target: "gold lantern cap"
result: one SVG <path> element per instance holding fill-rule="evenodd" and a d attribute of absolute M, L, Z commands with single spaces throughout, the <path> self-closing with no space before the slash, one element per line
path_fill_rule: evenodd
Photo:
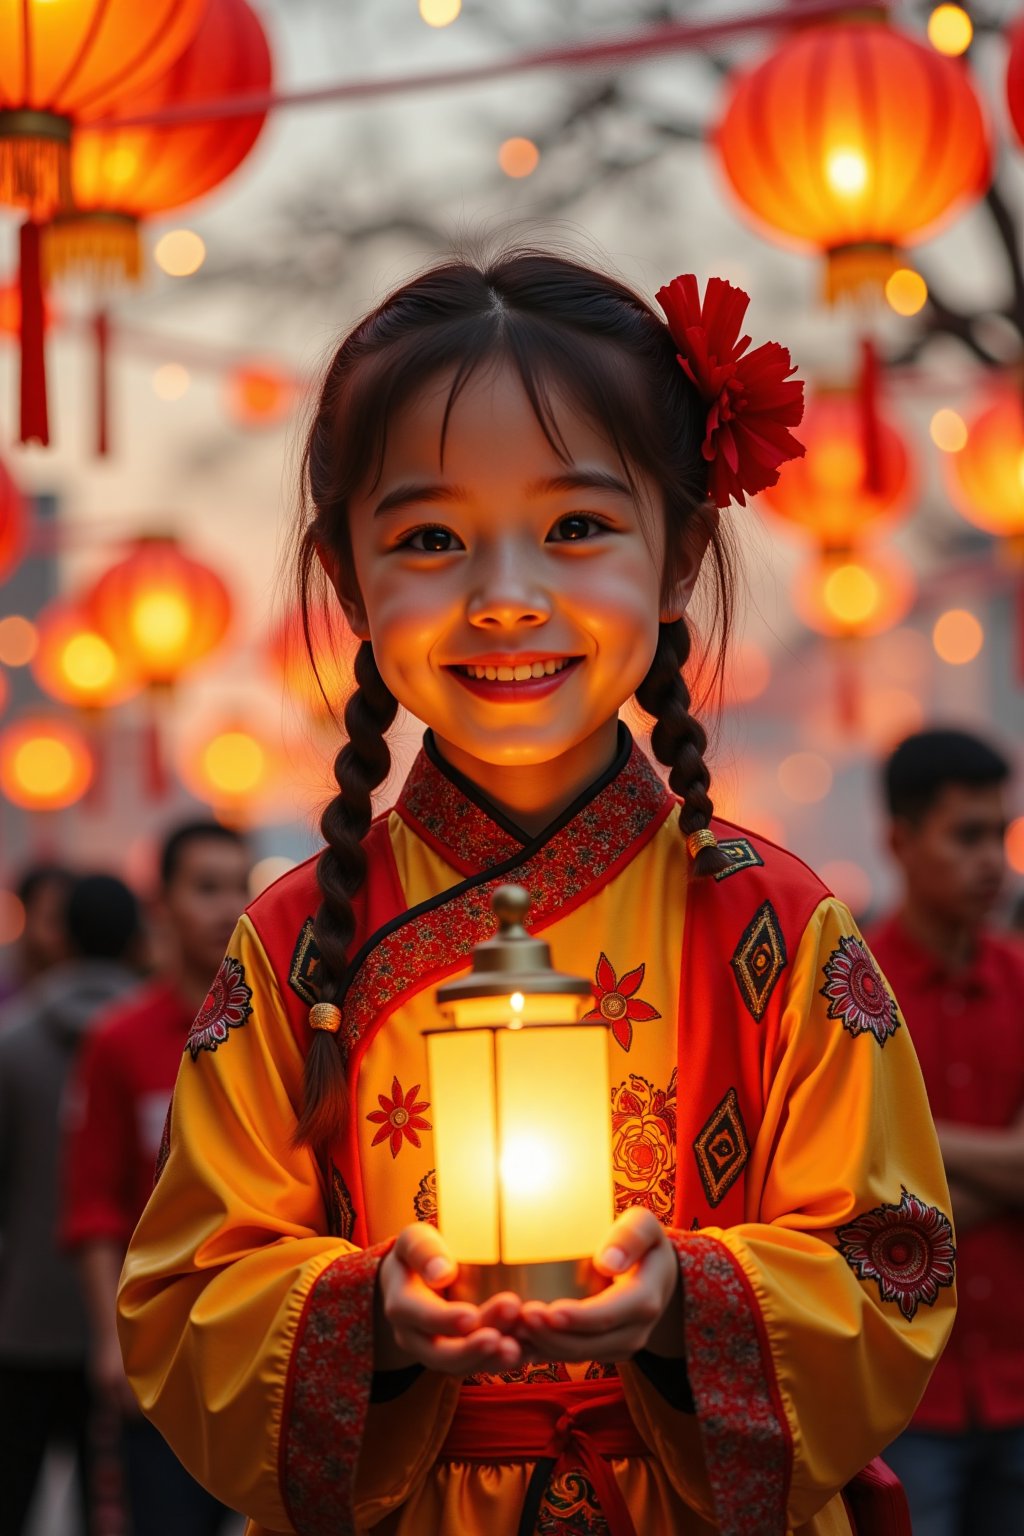
<path fill-rule="evenodd" d="M 512 883 L 496 888 L 491 903 L 499 924 L 497 935 L 474 947 L 472 968 L 468 974 L 439 986 L 436 994 L 439 1005 L 445 1007 L 470 999 L 505 995 L 511 990 L 527 996 L 536 994 L 579 996 L 592 996 L 593 986 L 587 979 L 558 971 L 552 965 L 550 946 L 543 940 L 533 937 L 525 928 L 524 921 L 531 904 L 530 893 L 524 888 Z"/>

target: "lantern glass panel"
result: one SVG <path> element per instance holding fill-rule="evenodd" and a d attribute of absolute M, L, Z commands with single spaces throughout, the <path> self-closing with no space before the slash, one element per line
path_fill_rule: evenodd
<path fill-rule="evenodd" d="M 428 1034 L 427 1041 L 439 1207 L 439 1227 L 457 1263 L 493 1265 L 500 1261 L 499 1196 L 497 1179 L 494 1074 L 494 1036 L 491 1030 L 447 1031 Z"/>

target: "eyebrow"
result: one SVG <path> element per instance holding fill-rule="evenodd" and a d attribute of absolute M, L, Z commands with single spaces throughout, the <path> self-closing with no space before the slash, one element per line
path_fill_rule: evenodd
<path fill-rule="evenodd" d="M 631 497 L 633 492 L 621 478 L 604 469 L 576 469 L 572 468 L 557 476 L 534 482 L 528 488 L 528 494 L 534 496 L 586 489 L 606 491 Z M 374 508 L 374 517 L 411 504 L 432 504 L 456 502 L 464 498 L 464 491 L 459 487 L 424 481 L 401 484 L 384 495 Z"/>

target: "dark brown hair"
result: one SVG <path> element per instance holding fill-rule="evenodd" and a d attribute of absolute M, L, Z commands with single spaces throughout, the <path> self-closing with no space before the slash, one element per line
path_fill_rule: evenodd
<path fill-rule="evenodd" d="M 478 368 L 504 361 L 514 367 L 552 448 L 564 455 L 553 398 L 566 395 L 606 434 L 629 473 L 644 472 L 662 488 L 666 535 L 665 591 L 675 584 L 678 552 L 695 519 L 708 514 L 706 469 L 701 450 L 707 411 L 677 362 L 675 346 L 663 321 L 625 285 L 558 254 L 518 248 L 485 262 L 456 260 L 434 267 L 394 292 L 345 338 L 329 365 L 305 445 L 302 486 L 307 519 L 299 537 L 299 583 L 308 646 L 313 602 L 326 596 L 318 549 L 333 563 L 344 581 L 354 581 L 347 509 L 353 492 L 381 472 L 388 428 L 394 414 L 427 380 L 451 373 L 445 426 L 457 395 Z M 320 999 L 331 1003 L 342 996 L 354 925 L 352 898 L 364 878 L 366 863 L 361 841 L 370 827 L 372 794 L 387 778 L 391 761 L 386 736 L 398 706 L 379 673 L 370 642 L 363 642 L 356 659 L 356 688 L 344 711 L 346 736 L 333 768 L 339 791 L 323 813 L 321 828 L 326 844 L 316 867 L 322 898 L 313 930 L 322 958 Z M 685 619 L 662 624 L 653 664 L 635 699 L 654 720 L 651 749 L 669 770 L 668 783 L 682 801 L 680 824 L 685 834 L 707 827 L 712 814 L 704 728 L 691 712 L 691 695 L 681 669 L 691 660 L 691 633 Z M 336 1037 L 316 1030 L 307 1059 L 303 1109 L 296 1140 L 320 1147 L 338 1130 L 345 1111 L 345 1069 Z M 715 576 L 710 631 L 719 641 L 702 653 L 702 670 L 720 681 L 734 588 L 728 547 L 716 525 L 711 533 L 710 564 Z M 718 872 L 727 862 L 718 849 L 704 849 L 693 863 L 697 876 Z"/>

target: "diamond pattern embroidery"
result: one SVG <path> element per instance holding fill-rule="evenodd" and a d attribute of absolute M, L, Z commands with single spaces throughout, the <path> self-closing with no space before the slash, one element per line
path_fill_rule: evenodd
<path fill-rule="evenodd" d="M 693 1143 L 699 1172 L 709 1204 L 713 1207 L 717 1206 L 740 1175 L 748 1160 L 749 1145 L 735 1089 L 731 1088 L 706 1123 Z"/>
<path fill-rule="evenodd" d="M 314 938 L 314 924 L 312 918 L 307 918 L 298 936 L 292 958 L 289 976 L 289 986 L 306 1004 L 313 1005 L 319 1000 L 319 971 L 322 958 Z"/>
<path fill-rule="evenodd" d="M 748 839 L 741 837 L 719 839 L 718 849 L 730 859 L 730 866 L 716 873 L 713 878 L 719 882 L 747 868 L 763 866 L 763 860 Z"/>
<path fill-rule="evenodd" d="M 759 1022 L 763 1017 L 773 990 L 787 962 L 784 939 L 778 919 L 770 901 L 765 901 L 755 914 L 740 940 L 731 962 L 744 1002 L 755 1020 Z"/>

